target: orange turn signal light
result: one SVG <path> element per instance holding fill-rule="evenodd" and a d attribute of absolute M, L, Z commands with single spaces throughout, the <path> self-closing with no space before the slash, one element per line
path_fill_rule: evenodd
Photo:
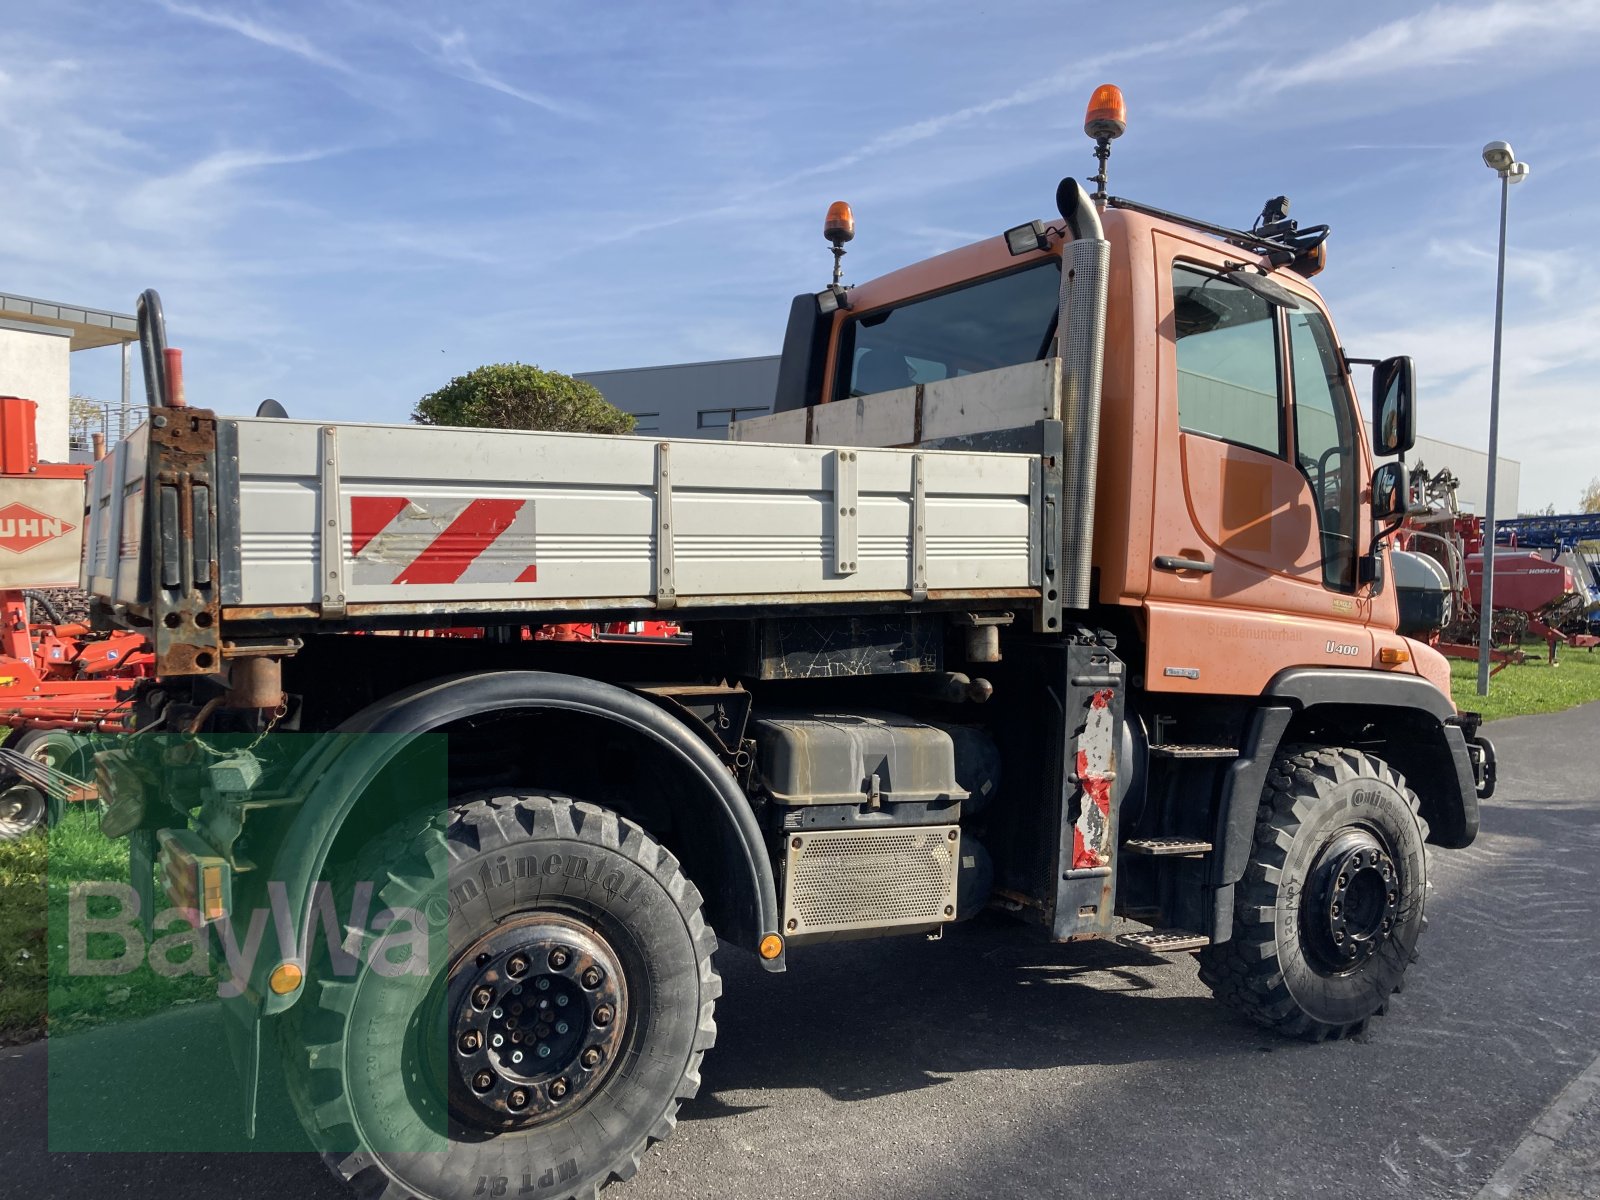
<path fill-rule="evenodd" d="M 831 242 L 842 243 L 853 239 L 855 231 L 853 213 L 849 204 L 843 201 L 837 201 L 830 205 L 825 218 L 824 229 L 825 239 Z"/>
<path fill-rule="evenodd" d="M 1112 84 L 1102 84 L 1093 92 L 1087 108 L 1084 129 L 1088 136 L 1095 139 L 1113 139 L 1121 136 L 1126 130 L 1126 108 L 1123 96 L 1119 88 Z"/>
<path fill-rule="evenodd" d="M 784 947 L 783 939 L 775 934 L 769 934 L 763 937 L 759 945 L 759 953 L 761 958 L 765 960 L 774 960 L 782 954 Z"/>
<path fill-rule="evenodd" d="M 1400 648 L 1382 648 L 1379 653 L 1379 662 L 1384 665 L 1400 665 L 1410 661 L 1411 656 L 1407 650 Z"/>
<path fill-rule="evenodd" d="M 1327 255 L 1326 242 L 1322 242 L 1301 254 L 1292 264 L 1292 269 L 1306 278 L 1310 278 L 1322 272 L 1326 268 Z"/>
<path fill-rule="evenodd" d="M 292 962 L 283 962 L 274 968 L 269 977 L 269 987 L 274 994 L 282 996 L 291 994 L 300 987 L 304 979 L 303 969 L 297 964 Z"/>

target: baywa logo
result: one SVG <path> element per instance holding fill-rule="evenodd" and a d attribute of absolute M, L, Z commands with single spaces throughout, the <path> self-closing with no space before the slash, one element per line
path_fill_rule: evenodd
<path fill-rule="evenodd" d="M 307 963 L 311 947 L 308 943 L 320 927 L 327 946 L 333 975 L 348 978 L 357 975 L 364 964 L 386 978 L 429 975 L 429 919 L 423 911 L 401 905 L 371 913 L 372 883 L 355 884 L 346 921 L 341 919 L 329 886 L 319 882 L 312 891 L 313 918 L 303 941 L 291 913 L 286 886 L 280 880 L 267 883 L 270 908 L 251 910 L 240 934 L 240 913 L 214 923 L 224 957 L 216 995 L 227 1000 L 243 994 L 264 946 L 269 920 L 274 930 L 275 962 Z M 171 907 L 158 911 L 151 925 L 153 936 L 146 940 L 136 889 L 124 883 L 95 881 L 72 884 L 67 895 L 68 974 L 76 976 L 117 976 L 130 974 L 146 963 L 156 974 L 169 978 L 210 975 L 212 969 L 206 924 L 194 908 Z M 122 946 L 119 952 L 106 956 L 107 939 Z M 98 898 L 102 915 L 90 915 L 90 901 Z M 115 901 L 116 911 L 105 914 L 106 901 Z M 96 954 L 91 958 L 90 939 L 95 938 Z"/>

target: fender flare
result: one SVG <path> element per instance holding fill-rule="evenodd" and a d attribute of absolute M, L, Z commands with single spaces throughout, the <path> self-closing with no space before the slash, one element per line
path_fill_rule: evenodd
<path fill-rule="evenodd" d="M 1398 710 L 1414 719 L 1413 729 L 1423 734 L 1439 767 L 1433 792 L 1430 844 L 1459 849 L 1473 843 L 1479 827 L 1479 796 L 1466 739 L 1451 700 L 1423 677 L 1362 669 L 1297 668 L 1279 672 L 1263 691 L 1263 704 L 1252 713 L 1238 756 L 1225 773 L 1218 798 L 1213 837 L 1211 933 L 1214 943 L 1228 939 L 1232 931 L 1234 888 L 1244 875 L 1253 843 L 1256 816 L 1267 773 L 1291 722 L 1297 714 L 1323 705 L 1352 709 Z"/>
<path fill-rule="evenodd" d="M 730 870 L 741 910 L 737 924 L 728 931 L 729 940 L 754 951 L 764 936 L 779 933 L 780 920 L 773 872 L 753 810 L 725 767 L 705 743 L 658 706 L 623 688 L 581 677 L 539 671 L 495 671 L 446 677 L 407 688 L 356 713 L 337 728 L 338 744 L 313 760 L 316 776 L 276 854 L 269 879 L 283 882 L 300 948 L 308 947 L 315 914 L 310 902 L 312 890 L 343 823 L 366 789 L 413 738 L 472 715 L 518 708 L 563 709 L 614 722 L 657 743 L 702 780 L 727 837 L 723 867 Z M 286 1010 L 300 997 L 303 987 L 285 996 L 274 995 L 265 983 L 273 963 L 269 954 L 253 964 L 249 989 L 268 1015 Z M 770 971 L 784 970 L 784 955 L 759 961 Z"/>

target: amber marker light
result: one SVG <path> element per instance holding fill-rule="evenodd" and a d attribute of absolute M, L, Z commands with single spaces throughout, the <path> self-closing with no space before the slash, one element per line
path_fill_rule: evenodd
<path fill-rule="evenodd" d="M 1384 665 L 1401 665 L 1410 661 L 1410 655 L 1407 650 L 1400 648 L 1382 648 L 1379 653 L 1379 662 Z"/>
<path fill-rule="evenodd" d="M 281 996 L 289 995 L 300 987 L 304 978 L 304 971 L 298 964 L 291 962 L 284 962 L 274 968 L 269 977 L 269 987 L 274 994 Z"/>
<path fill-rule="evenodd" d="M 1112 84 L 1102 84 L 1095 89 L 1087 106 L 1084 128 L 1086 134 L 1093 139 L 1113 139 L 1121 136 L 1126 130 L 1126 108 L 1124 98 L 1119 88 Z"/>
<path fill-rule="evenodd" d="M 776 959 L 782 954 L 784 946 L 782 938 L 775 934 L 768 934 L 760 940 L 759 951 L 761 958 L 768 960 Z"/>
<path fill-rule="evenodd" d="M 855 227 L 852 209 L 848 203 L 843 201 L 836 201 L 828 208 L 824 224 L 824 235 L 826 240 L 837 243 L 847 242 L 853 239 L 855 232 Z"/>

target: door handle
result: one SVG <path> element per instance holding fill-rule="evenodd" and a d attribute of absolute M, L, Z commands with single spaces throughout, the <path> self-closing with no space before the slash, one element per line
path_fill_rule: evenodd
<path fill-rule="evenodd" d="M 1155 558 L 1154 564 L 1157 569 L 1176 572 L 1188 571 L 1203 574 L 1213 573 L 1214 564 L 1204 560 L 1186 558 L 1167 555 L 1162 555 Z"/>

